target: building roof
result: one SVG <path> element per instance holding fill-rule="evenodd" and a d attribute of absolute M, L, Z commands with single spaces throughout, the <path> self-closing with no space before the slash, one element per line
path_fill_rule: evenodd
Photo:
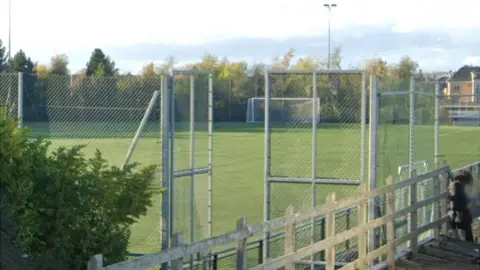
<path fill-rule="evenodd" d="M 448 81 L 449 77 L 450 76 L 444 76 L 440 77 L 436 80 L 439 82 L 444 82 Z"/>
<path fill-rule="evenodd" d="M 480 73 L 480 66 L 471 66 L 465 65 L 452 75 L 451 81 L 471 81 L 471 74 L 472 72 L 476 73 Z"/>

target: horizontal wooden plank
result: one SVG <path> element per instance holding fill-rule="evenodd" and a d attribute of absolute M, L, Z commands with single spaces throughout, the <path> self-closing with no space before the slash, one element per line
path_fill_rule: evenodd
<path fill-rule="evenodd" d="M 418 202 L 412 205 L 402 209 L 395 212 L 395 217 L 398 218 L 406 215 L 418 209 L 434 203 L 448 196 L 448 192 L 445 192 L 441 194 Z"/>
<path fill-rule="evenodd" d="M 395 241 L 395 245 L 400 245 L 412 239 L 413 236 L 419 237 L 417 236 L 427 231 L 435 228 L 448 221 L 449 220 L 449 216 L 444 216 L 438 220 L 418 228 L 418 229 L 413 232 L 411 232 L 402 237 L 396 239 Z"/>
<path fill-rule="evenodd" d="M 422 182 L 426 180 L 445 173 L 450 171 L 450 169 L 447 165 L 446 167 L 442 167 L 440 168 L 424 174 L 419 175 L 413 178 L 408 179 L 394 184 L 395 185 L 395 189 L 399 189 L 407 187 L 412 185 L 413 184 Z"/>

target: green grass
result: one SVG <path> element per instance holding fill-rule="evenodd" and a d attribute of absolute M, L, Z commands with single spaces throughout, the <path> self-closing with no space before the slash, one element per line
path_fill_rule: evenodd
<path fill-rule="evenodd" d="M 220 123 L 215 126 L 214 137 L 213 208 L 213 233 L 218 234 L 235 229 L 236 220 L 244 215 L 251 224 L 263 221 L 264 172 L 264 134 L 262 125 L 253 125 Z M 35 135 L 50 135 L 54 146 L 71 146 L 79 144 L 86 144 L 85 153 L 90 155 L 99 148 L 110 163 L 116 165 L 122 164 L 136 127 L 103 124 L 84 126 L 76 124 L 60 123 L 49 127 L 39 124 L 31 125 Z M 334 125 L 318 125 L 318 136 L 316 174 L 321 177 L 352 179 L 359 179 L 360 171 L 360 126 L 351 124 L 342 126 Z M 312 132 L 310 127 L 306 126 L 301 128 L 274 127 L 272 133 L 272 151 L 271 162 L 273 175 L 300 177 L 311 177 L 312 141 Z M 441 151 L 453 169 L 480 160 L 480 127 L 441 127 Z M 408 143 L 409 135 L 408 126 L 396 125 L 382 125 L 379 134 L 379 178 L 384 179 L 390 174 L 395 174 L 399 165 L 408 164 Z M 137 253 L 146 253 L 160 250 L 161 194 L 154 197 L 154 206 L 133 226 L 129 251 Z M 311 184 L 273 184 L 271 192 L 272 217 L 282 216 L 288 204 L 294 204 L 297 209 L 306 209 L 311 206 Z M 161 164 L 161 148 L 158 123 L 149 125 L 139 142 L 132 160 L 144 164 Z M 177 179 L 177 187 L 175 191 L 178 219 L 176 228 L 184 233 L 188 242 L 188 229 L 185 219 L 189 218 L 188 203 L 190 177 Z M 196 220 L 198 227 L 196 231 L 199 238 L 207 234 L 207 176 L 197 176 L 195 192 L 197 199 Z M 417 126 L 415 130 L 415 160 L 434 160 L 433 126 Z M 175 169 L 179 170 L 189 168 L 189 133 L 177 125 L 175 161 Z M 208 165 L 208 138 L 204 126 L 199 126 L 200 131 L 196 132 L 196 167 L 204 167 Z M 328 193 L 336 192 L 338 199 L 355 194 L 357 190 L 353 187 L 326 185 L 318 185 L 317 190 L 317 203 L 323 203 Z M 160 174 L 155 183 L 161 184 Z"/>

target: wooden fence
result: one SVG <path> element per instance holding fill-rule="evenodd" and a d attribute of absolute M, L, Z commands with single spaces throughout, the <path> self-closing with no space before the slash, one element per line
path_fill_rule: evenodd
<path fill-rule="evenodd" d="M 334 194 L 328 195 L 326 204 L 314 208 L 310 210 L 296 213 L 293 206 L 289 206 L 286 210 L 286 216 L 274 219 L 270 221 L 249 226 L 245 217 L 240 218 L 237 222 L 237 230 L 187 245 L 183 244 L 183 238 L 181 234 L 175 234 L 172 248 L 162 251 L 104 267 L 102 255 L 96 255 L 89 261 L 88 270 L 106 269 L 111 270 L 136 269 L 145 269 L 169 263 L 172 270 L 183 269 L 183 259 L 195 254 L 211 250 L 222 245 L 236 243 L 236 269 L 247 269 L 247 263 L 246 244 L 249 237 L 280 229 L 285 229 L 285 255 L 271 260 L 249 269 L 275 269 L 283 267 L 287 270 L 294 269 L 295 262 L 324 250 L 326 254 L 326 270 L 335 270 L 336 254 L 335 246 L 349 239 L 358 238 L 358 258 L 340 269 L 366 269 L 373 260 L 383 256 L 387 258 L 383 263 L 389 269 L 393 269 L 395 264 L 396 247 L 408 241 L 412 256 L 418 255 L 418 235 L 433 229 L 435 238 L 447 232 L 448 177 L 452 177 L 452 171 L 446 166 L 418 176 L 413 172 L 411 178 L 394 184 L 392 176 L 388 177 L 386 185 L 374 190 L 368 190 L 364 184 L 359 186 L 358 195 L 337 201 Z M 326 235 L 325 239 L 299 249 L 295 251 L 295 224 L 313 219 L 321 216 L 326 216 Z M 335 234 L 335 217 L 336 213 L 351 207 L 358 207 L 358 226 L 340 233 Z M 368 203 L 378 196 L 386 196 L 386 215 L 373 220 L 367 221 Z M 368 233 L 373 233 L 374 229 L 385 225 L 387 238 L 386 245 L 380 247 L 375 250 L 367 250 Z M 403 209 L 394 209 L 394 197 L 395 189 L 410 188 L 410 206 Z M 433 196 L 417 202 L 417 185 L 428 179 L 433 179 Z M 410 214 L 410 228 L 407 234 L 395 239 L 395 219 Z M 418 209 L 433 204 L 433 221 L 418 228 Z M 480 163 L 471 164 L 470 170 L 475 167 L 478 175 Z"/>

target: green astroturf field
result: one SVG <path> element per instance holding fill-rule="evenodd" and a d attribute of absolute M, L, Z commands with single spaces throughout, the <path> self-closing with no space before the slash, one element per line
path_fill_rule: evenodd
<path fill-rule="evenodd" d="M 242 216 L 246 216 L 249 223 L 255 223 L 263 220 L 264 168 L 264 134 L 262 125 L 217 123 L 214 130 L 213 202 L 213 233 L 218 234 L 235 229 L 235 220 Z M 92 155 L 96 149 L 101 150 L 105 158 L 113 165 L 121 165 L 134 134 L 137 123 L 125 128 L 115 125 L 110 128 L 100 124 L 92 131 L 88 130 L 92 127 L 62 124 L 52 125 L 48 127 L 35 123 L 30 125 L 34 135 L 50 136 L 54 147 L 86 144 L 85 155 Z M 352 125 L 343 126 L 335 125 L 318 125 L 317 165 L 316 174 L 321 177 L 352 179 L 360 179 L 360 125 Z M 272 175 L 299 177 L 311 177 L 312 141 L 312 129 L 307 127 L 301 128 L 275 127 L 272 131 Z M 441 127 L 440 132 L 441 151 L 453 169 L 480 160 L 480 127 Z M 390 174 L 395 174 L 399 165 L 408 164 L 408 148 L 409 130 L 407 125 L 381 125 L 379 132 L 379 178 L 384 179 Z M 132 229 L 130 252 L 145 253 L 160 250 L 161 195 L 155 195 L 153 207 L 138 222 Z M 272 188 L 272 217 L 282 216 L 287 205 L 293 203 L 297 209 L 305 209 L 311 205 L 311 185 L 285 184 L 274 184 Z M 146 165 L 153 164 L 161 165 L 161 154 L 160 133 L 153 125 L 144 133 L 139 141 L 132 160 Z M 187 219 L 190 190 L 189 185 L 190 177 L 177 179 L 176 198 L 177 228 L 185 233 L 189 232 Z M 195 191 L 197 209 L 196 213 L 197 233 L 200 237 L 207 234 L 207 176 L 197 176 Z M 415 131 L 415 160 L 433 160 L 434 151 L 433 126 L 416 126 Z M 176 170 L 189 168 L 189 132 L 179 129 L 176 135 L 175 166 Z M 196 167 L 206 167 L 208 163 L 208 137 L 205 129 L 201 128 L 196 134 Z M 355 194 L 355 187 L 348 187 L 323 185 L 317 187 L 317 202 L 322 203 L 329 192 L 337 192 L 337 199 Z M 161 180 L 158 176 L 156 183 L 160 186 Z M 67 131 L 70 135 L 64 136 Z"/>

